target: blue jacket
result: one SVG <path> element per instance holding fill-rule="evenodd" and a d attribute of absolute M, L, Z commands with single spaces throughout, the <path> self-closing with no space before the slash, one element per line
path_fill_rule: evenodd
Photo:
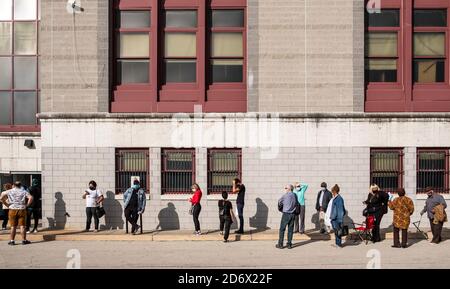
<path fill-rule="evenodd" d="M 141 187 L 138 191 L 138 212 L 144 213 L 143 212 L 145 211 L 146 201 L 146 196 L 145 192 Z M 133 188 L 128 188 L 124 194 L 124 209 L 128 206 L 133 190 Z"/>
<path fill-rule="evenodd" d="M 332 220 L 330 221 L 335 221 L 342 224 L 345 213 L 345 207 L 343 198 L 339 195 L 333 200 L 332 206 L 330 219 Z"/>

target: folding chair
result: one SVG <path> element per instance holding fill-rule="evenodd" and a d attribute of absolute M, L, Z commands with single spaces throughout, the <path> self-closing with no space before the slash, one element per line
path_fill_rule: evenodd
<path fill-rule="evenodd" d="M 142 214 L 139 215 L 140 225 L 140 233 L 143 234 L 143 228 L 142 223 L 143 225 L 142 218 Z M 130 223 L 126 220 L 125 219 L 126 227 L 126 233 L 127 235 L 129 231 L 128 227 L 128 223 Z"/>
<path fill-rule="evenodd" d="M 372 215 L 370 215 L 366 217 L 366 221 L 361 224 L 357 223 L 353 223 L 353 228 L 359 239 L 364 242 L 364 240 L 367 246 L 368 242 L 368 241 L 372 239 L 372 235 L 371 230 L 373 229 L 375 221 L 375 217 Z M 355 242 L 357 241 L 356 239 Z"/>

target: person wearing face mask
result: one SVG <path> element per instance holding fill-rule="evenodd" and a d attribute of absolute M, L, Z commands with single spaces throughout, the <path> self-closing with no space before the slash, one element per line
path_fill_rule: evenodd
<path fill-rule="evenodd" d="M 140 227 L 137 223 L 138 218 L 145 210 L 146 203 L 146 199 L 145 190 L 141 188 L 139 180 L 135 179 L 131 188 L 127 189 L 124 195 L 124 214 L 127 222 L 129 222 L 132 226 L 131 233 L 133 234 L 137 233 Z"/>
<path fill-rule="evenodd" d="M 193 219 L 195 227 L 195 230 L 194 234 L 198 236 L 199 235 L 201 235 L 200 224 L 199 219 L 199 215 L 201 211 L 201 207 L 200 202 L 202 196 L 202 192 L 200 189 L 198 184 L 194 183 L 191 188 L 192 192 L 194 193 L 193 196 L 188 200 L 191 202 Z"/>
<path fill-rule="evenodd" d="M 85 232 L 89 231 L 91 226 L 92 216 L 94 219 L 94 224 L 95 228 L 94 232 L 98 232 L 99 228 L 99 219 L 97 215 L 96 210 L 100 203 L 103 202 L 104 198 L 101 191 L 97 189 L 97 183 L 92 179 L 89 183 L 89 188 L 83 193 L 82 198 L 86 200 L 86 225 Z"/>
<path fill-rule="evenodd" d="M 420 214 L 422 215 L 425 213 L 427 213 L 428 220 L 429 219 L 433 237 L 430 244 L 437 244 L 441 242 L 442 238 L 441 236 L 443 225 L 447 218 L 445 212 L 447 205 L 444 197 L 434 191 L 432 187 L 427 187 L 425 190 L 428 196 L 424 207 Z"/>

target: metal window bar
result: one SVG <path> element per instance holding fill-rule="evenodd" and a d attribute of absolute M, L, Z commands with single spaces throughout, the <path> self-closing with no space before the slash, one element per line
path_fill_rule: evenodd
<path fill-rule="evenodd" d="M 387 151 L 373 151 L 371 154 L 371 183 L 377 184 L 382 190 L 392 192 L 397 192 L 398 188 L 402 188 L 402 173 L 403 175 L 402 166 L 402 152 L 397 150 L 391 151 L 385 150 Z"/>
<path fill-rule="evenodd" d="M 148 180 L 149 172 L 149 155 L 148 150 L 117 150 L 116 153 L 116 194 L 123 193 L 132 186 L 132 182 L 135 178 L 139 179 L 141 187 L 147 192 L 149 192 Z"/>
<path fill-rule="evenodd" d="M 428 187 L 432 187 L 436 192 L 446 194 L 450 193 L 449 184 L 449 150 L 419 150 L 417 158 L 417 193 L 425 193 L 425 189 Z"/>
<path fill-rule="evenodd" d="M 190 187 L 195 181 L 195 150 L 166 150 L 162 152 L 162 161 L 161 184 L 161 190 L 162 194 L 170 193 L 179 194 L 184 194 L 191 193 Z"/>
<path fill-rule="evenodd" d="M 232 149 L 234 150 L 214 150 L 208 151 L 208 193 L 220 193 L 223 191 L 232 192 L 232 180 L 235 178 L 241 178 L 241 150 Z"/>

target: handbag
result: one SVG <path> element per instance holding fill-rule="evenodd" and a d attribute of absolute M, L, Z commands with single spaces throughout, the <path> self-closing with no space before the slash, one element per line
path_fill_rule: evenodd
<path fill-rule="evenodd" d="M 96 213 L 98 218 L 102 218 L 106 213 L 103 207 L 102 206 L 98 206 L 97 208 L 96 206 Z"/>
<path fill-rule="evenodd" d="M 192 204 L 189 210 L 189 214 L 192 215 L 193 215 L 194 208 L 194 204 L 193 206 Z"/>
<path fill-rule="evenodd" d="M 349 227 L 345 225 L 341 225 L 339 229 L 338 228 L 337 233 L 338 237 L 340 237 L 347 236 L 349 233 Z"/>

